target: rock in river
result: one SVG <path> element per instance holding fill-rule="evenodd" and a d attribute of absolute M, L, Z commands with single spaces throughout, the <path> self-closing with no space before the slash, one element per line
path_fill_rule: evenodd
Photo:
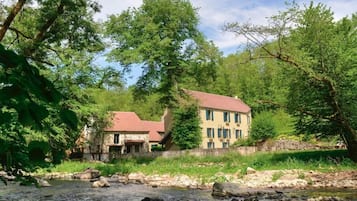
<path fill-rule="evenodd" d="M 110 185 L 106 178 L 102 177 L 100 177 L 98 181 L 94 181 L 92 184 L 92 188 L 106 187 L 110 187 Z"/>
<path fill-rule="evenodd" d="M 80 173 L 77 173 L 73 175 L 73 179 L 88 180 L 94 179 L 99 177 L 100 175 L 100 171 L 95 169 L 89 168 L 86 169 L 86 170 Z"/>
<path fill-rule="evenodd" d="M 227 183 L 219 183 L 215 182 L 213 186 L 212 192 L 212 196 L 217 197 L 233 197 L 251 200 L 272 199 L 276 200 L 276 199 L 280 200 L 284 197 L 284 193 L 279 191 L 264 189 L 256 189 L 244 188 L 240 188 L 238 184 L 225 182 Z"/>

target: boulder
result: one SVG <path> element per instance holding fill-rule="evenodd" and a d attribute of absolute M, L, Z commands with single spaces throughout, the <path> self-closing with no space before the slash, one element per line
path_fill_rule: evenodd
<path fill-rule="evenodd" d="M 94 179 L 99 177 L 100 175 L 100 171 L 95 169 L 89 168 L 86 169 L 86 170 L 80 173 L 77 173 L 73 175 L 73 179 L 88 180 Z"/>
<path fill-rule="evenodd" d="M 116 174 L 112 176 L 111 179 L 116 180 L 116 181 L 124 184 L 128 184 L 128 175 L 124 175 Z"/>
<path fill-rule="evenodd" d="M 238 184 L 225 182 L 225 183 L 214 182 L 212 190 L 212 195 L 218 197 L 230 197 L 232 195 L 237 194 L 238 190 L 240 189 Z"/>
<path fill-rule="evenodd" d="M 17 178 L 13 175 L 11 175 L 11 174 L 4 171 L 0 171 L 0 177 L 7 181 L 13 181 Z"/>
<path fill-rule="evenodd" d="M 256 170 L 250 167 L 247 167 L 246 173 L 248 174 L 252 174 L 256 173 Z"/>
<path fill-rule="evenodd" d="M 212 192 L 212 196 L 217 197 L 233 197 L 245 200 L 264 200 L 270 198 L 274 198 L 274 200 L 280 200 L 284 197 L 284 193 L 280 191 L 271 190 L 263 189 L 259 189 L 259 190 L 247 188 L 244 189 L 239 187 L 239 185 L 234 183 L 220 183 L 216 182 L 213 186 Z"/>
<path fill-rule="evenodd" d="M 128 181 L 129 183 L 133 183 L 144 184 L 145 179 L 145 175 L 144 174 L 139 172 L 140 173 L 130 173 L 128 176 Z"/>
<path fill-rule="evenodd" d="M 37 179 L 38 186 L 41 187 L 49 187 L 53 185 L 49 184 L 49 182 L 43 179 Z"/>
<path fill-rule="evenodd" d="M 94 181 L 92 184 L 92 188 L 97 188 L 106 187 L 110 187 L 110 185 L 106 178 L 102 177 L 100 177 L 98 181 Z"/>

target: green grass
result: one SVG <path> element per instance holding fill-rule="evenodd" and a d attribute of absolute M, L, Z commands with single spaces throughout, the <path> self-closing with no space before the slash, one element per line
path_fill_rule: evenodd
<path fill-rule="evenodd" d="M 274 182 L 281 178 L 284 174 L 284 173 L 280 171 L 278 172 L 273 173 L 272 177 L 272 181 Z"/>
<path fill-rule="evenodd" d="M 184 174 L 208 181 L 217 179 L 215 175 L 218 173 L 233 174 L 238 172 L 242 175 L 245 174 L 247 167 L 251 167 L 257 170 L 287 170 L 291 169 L 314 170 L 325 172 L 329 172 L 347 170 L 353 170 L 357 168 L 357 165 L 347 157 L 347 151 L 343 150 L 319 150 L 317 151 L 302 151 L 286 152 L 264 153 L 258 153 L 247 156 L 241 156 L 240 154 L 231 152 L 221 156 L 208 156 L 204 157 L 186 156 L 171 158 L 141 158 L 121 159 L 111 163 L 78 162 L 68 161 L 54 167 L 40 170 L 40 172 L 79 172 L 89 167 L 95 168 L 101 171 L 103 175 L 111 175 L 119 172 L 124 174 L 134 172 L 141 172 L 145 174 L 168 174 L 173 175 Z"/>

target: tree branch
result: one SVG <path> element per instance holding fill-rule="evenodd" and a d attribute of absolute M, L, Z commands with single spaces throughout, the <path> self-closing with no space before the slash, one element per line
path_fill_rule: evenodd
<path fill-rule="evenodd" d="M 39 30 L 35 37 L 32 45 L 26 50 L 25 49 L 25 54 L 26 56 L 30 56 L 35 52 L 36 48 L 36 44 L 40 43 L 41 42 L 45 39 L 45 35 L 50 27 L 54 24 L 57 18 L 64 13 L 64 3 L 65 2 L 61 1 L 57 8 L 56 13 L 46 21 L 43 25 Z"/>
<path fill-rule="evenodd" d="M 10 13 L 5 20 L 3 25 L 1 29 L 0 30 L 0 42 L 2 41 L 6 33 L 14 19 L 18 13 L 22 8 L 26 1 L 27 0 L 18 0 L 18 1 L 14 7 L 12 9 Z"/>
<path fill-rule="evenodd" d="M 25 34 L 19 30 L 15 28 L 11 27 L 8 27 L 8 30 L 14 31 L 16 34 L 18 39 L 19 34 L 20 35 L 25 38 L 28 39 L 33 39 L 33 38 Z M 5 25 L 4 24 L 0 24 L 0 27 L 4 27 Z"/>

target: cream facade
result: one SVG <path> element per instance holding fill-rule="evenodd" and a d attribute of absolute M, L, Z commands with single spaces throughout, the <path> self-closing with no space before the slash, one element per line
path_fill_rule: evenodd
<path fill-rule="evenodd" d="M 251 113 L 245 113 L 234 111 L 221 110 L 217 109 L 207 108 L 200 108 L 199 112 L 200 114 L 202 133 L 202 143 L 200 147 L 205 149 L 210 148 L 227 148 L 239 139 L 248 138 L 249 132 L 251 121 Z"/>

